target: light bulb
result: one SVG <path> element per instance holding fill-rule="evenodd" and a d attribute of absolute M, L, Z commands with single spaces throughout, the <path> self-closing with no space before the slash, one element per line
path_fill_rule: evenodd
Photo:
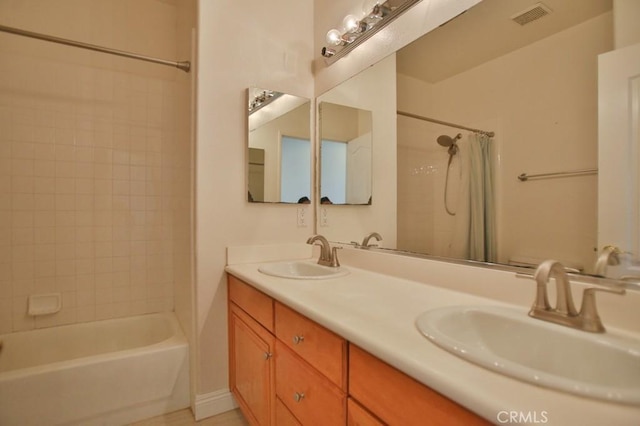
<path fill-rule="evenodd" d="M 340 45 L 342 42 L 341 34 L 337 29 L 333 29 L 327 32 L 326 39 L 327 43 L 331 45 Z"/>
<path fill-rule="evenodd" d="M 345 32 L 352 33 L 356 31 L 359 27 L 359 20 L 353 15 L 348 15 L 344 18 L 343 23 L 343 25 Z"/>

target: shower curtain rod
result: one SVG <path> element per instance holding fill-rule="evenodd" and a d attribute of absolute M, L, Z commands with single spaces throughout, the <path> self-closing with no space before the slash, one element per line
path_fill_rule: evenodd
<path fill-rule="evenodd" d="M 19 29 L 2 25 L 0 25 L 0 31 L 18 35 L 71 46 L 109 54 L 165 65 L 175 67 L 189 73 L 191 65 L 189 61 L 182 61 L 178 62 L 161 59 L 138 54 L 109 48 L 62 38 L 47 35 Z"/>
<path fill-rule="evenodd" d="M 490 137 L 494 137 L 495 133 L 491 131 L 485 131 L 464 126 L 435 119 L 430 118 L 410 113 L 398 110 L 397 114 L 421 120 L 435 123 L 447 126 L 470 131 L 477 133 L 484 134 Z"/>

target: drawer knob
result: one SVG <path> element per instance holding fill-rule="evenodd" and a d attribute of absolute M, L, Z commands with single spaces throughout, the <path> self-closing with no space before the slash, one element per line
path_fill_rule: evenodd
<path fill-rule="evenodd" d="M 297 335 L 293 337 L 293 343 L 295 344 L 299 344 L 303 342 L 304 340 L 304 336 L 300 335 Z"/>
<path fill-rule="evenodd" d="M 304 398 L 305 397 L 304 393 L 302 393 L 296 392 L 294 395 L 294 400 L 297 402 L 301 402 Z"/>
<path fill-rule="evenodd" d="M 266 352 L 263 354 L 264 360 L 268 360 L 272 357 L 272 353 L 268 352 Z"/>

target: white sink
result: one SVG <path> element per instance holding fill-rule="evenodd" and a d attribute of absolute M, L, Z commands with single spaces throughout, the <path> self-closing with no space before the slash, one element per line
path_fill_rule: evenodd
<path fill-rule="evenodd" d="M 527 311 L 491 306 L 470 307 L 466 305 L 429 310 L 416 319 L 417 328 L 436 345 L 464 359 L 499 373 L 541 386 L 587 397 L 625 404 L 640 405 L 640 341 L 607 334 L 595 334 L 577 330 L 528 317 Z"/>
<path fill-rule="evenodd" d="M 340 277 L 349 274 L 348 270 L 342 267 L 337 268 L 324 266 L 317 264 L 316 261 L 287 261 L 285 262 L 269 263 L 261 265 L 258 270 L 262 273 L 273 276 L 284 278 L 307 280 L 320 280 Z"/>

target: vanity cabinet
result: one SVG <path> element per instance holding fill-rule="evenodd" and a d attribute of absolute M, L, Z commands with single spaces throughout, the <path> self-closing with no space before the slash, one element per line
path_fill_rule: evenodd
<path fill-rule="evenodd" d="M 327 425 L 346 425 L 347 342 L 332 332 L 281 304 L 233 276 L 229 276 L 229 324 L 230 388 L 247 419 L 253 425 L 306 425 L 320 422 Z"/>
<path fill-rule="evenodd" d="M 325 425 L 378 426 L 387 424 L 416 425 L 449 425 L 453 424 L 485 425 L 490 423 L 347 341 L 343 338 L 229 274 L 229 325 L 230 387 L 247 420 L 253 425 Z"/>

